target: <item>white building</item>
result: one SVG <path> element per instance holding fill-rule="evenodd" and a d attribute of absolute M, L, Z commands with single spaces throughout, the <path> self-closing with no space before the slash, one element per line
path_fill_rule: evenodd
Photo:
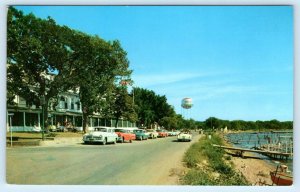
<path fill-rule="evenodd" d="M 48 119 L 49 125 L 48 129 L 55 128 L 62 126 L 73 128 L 77 130 L 82 130 L 82 106 L 78 94 L 70 92 L 59 94 L 57 107 L 53 105 L 53 102 L 49 101 L 48 110 Z M 7 105 L 7 131 L 10 131 L 10 127 L 15 132 L 37 132 L 41 131 L 42 123 L 42 107 L 37 108 L 36 106 L 27 106 L 26 101 L 22 98 L 16 95 L 14 101 L 17 105 Z M 100 115 L 95 114 L 89 118 L 88 128 L 92 129 L 97 126 L 106 126 L 111 127 L 115 125 L 115 120 L 102 118 Z M 128 122 L 122 119 L 118 123 L 118 127 L 135 127 L 135 123 Z"/>

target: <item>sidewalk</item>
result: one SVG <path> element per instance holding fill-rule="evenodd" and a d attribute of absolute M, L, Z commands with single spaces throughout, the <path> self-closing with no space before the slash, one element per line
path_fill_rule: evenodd
<path fill-rule="evenodd" d="M 82 138 L 83 137 L 57 137 L 59 138 L 54 138 L 54 140 L 50 140 L 40 141 L 39 147 L 40 146 L 61 146 L 74 145 L 83 143 Z"/>
<path fill-rule="evenodd" d="M 70 133 L 66 132 L 68 133 L 53 133 L 57 135 L 48 135 L 46 136 L 44 141 L 42 141 L 41 136 L 39 133 L 14 133 L 14 135 L 12 139 L 12 147 L 16 147 L 35 146 L 62 146 L 80 144 L 82 143 L 82 134 L 78 133 Z M 11 138 L 7 135 L 6 141 L 6 145 L 7 147 L 11 147 Z"/>

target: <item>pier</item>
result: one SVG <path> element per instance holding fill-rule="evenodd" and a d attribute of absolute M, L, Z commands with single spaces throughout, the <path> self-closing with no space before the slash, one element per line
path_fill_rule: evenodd
<path fill-rule="evenodd" d="M 272 158 L 279 159 L 288 159 L 288 158 L 293 156 L 293 153 L 288 153 L 276 151 L 272 151 L 266 150 L 259 148 L 251 149 L 243 148 L 233 147 L 217 145 L 213 144 L 214 147 L 223 148 L 223 149 L 232 150 L 236 151 L 236 154 L 242 157 L 244 152 L 253 152 L 263 154 Z"/>

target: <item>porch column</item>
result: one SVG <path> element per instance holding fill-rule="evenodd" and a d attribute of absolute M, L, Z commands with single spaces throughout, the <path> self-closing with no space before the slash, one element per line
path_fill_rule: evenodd
<path fill-rule="evenodd" d="M 26 118 L 25 120 L 26 116 L 24 111 L 23 113 L 23 131 L 25 131 L 26 122 Z"/>
<path fill-rule="evenodd" d="M 41 127 L 40 122 L 40 113 L 38 113 L 38 127 Z"/>

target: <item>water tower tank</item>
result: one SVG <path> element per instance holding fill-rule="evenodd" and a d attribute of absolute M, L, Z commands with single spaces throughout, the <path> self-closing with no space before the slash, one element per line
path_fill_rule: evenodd
<path fill-rule="evenodd" d="M 190 98 L 183 98 L 181 104 L 182 107 L 186 109 L 190 109 L 193 105 L 192 103 L 192 99 Z"/>

